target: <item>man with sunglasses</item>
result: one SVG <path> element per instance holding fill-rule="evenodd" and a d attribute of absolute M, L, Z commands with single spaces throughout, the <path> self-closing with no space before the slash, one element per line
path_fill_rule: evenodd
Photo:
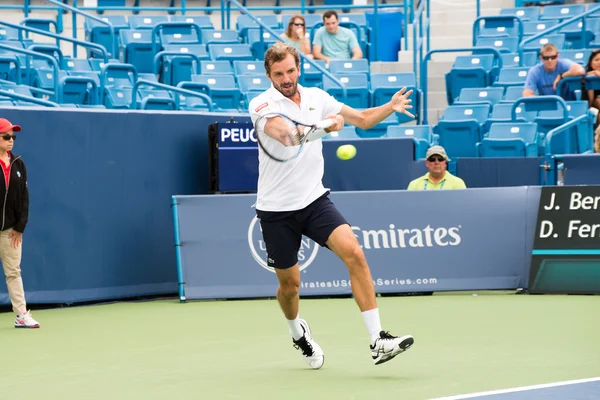
<path fill-rule="evenodd" d="M 441 146 L 431 146 L 426 153 L 426 166 L 429 172 L 423 176 L 411 181 L 407 189 L 408 190 L 429 190 L 466 189 L 466 185 L 462 179 L 453 175 L 447 171 L 447 163 L 449 159 L 444 148 Z"/>
<path fill-rule="evenodd" d="M 523 92 L 523 97 L 528 97 L 535 96 L 537 90 L 537 95 L 556 95 L 556 88 L 561 79 L 565 77 L 580 76 L 585 74 L 584 68 L 579 64 L 567 59 L 560 59 L 558 48 L 552 44 L 546 44 L 541 48 L 539 57 L 542 63 L 536 65 L 529 70 L 526 79 Z M 566 97 L 566 100 L 570 100 L 569 93 L 560 93 L 561 96 Z"/>
<path fill-rule="evenodd" d="M 16 136 L 13 132 L 21 132 L 21 126 L 11 124 L 8 120 L 0 118 L 0 163 L 4 178 L 0 184 L 0 194 L 3 204 L 1 204 L 2 214 L 0 222 L 0 260 L 3 266 L 9 295 L 16 318 L 14 324 L 15 328 L 39 328 L 40 324 L 32 318 L 31 313 L 27 311 L 23 284 L 20 266 L 22 251 L 22 235 L 28 221 L 29 195 L 27 184 L 27 172 L 23 161 L 20 156 L 15 156 L 12 152 Z"/>

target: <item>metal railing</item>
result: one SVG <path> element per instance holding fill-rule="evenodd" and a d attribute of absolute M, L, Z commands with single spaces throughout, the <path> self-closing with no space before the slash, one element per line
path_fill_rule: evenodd
<path fill-rule="evenodd" d="M 108 62 L 108 58 L 106 49 L 101 45 L 94 43 L 82 41 L 50 32 L 11 23 L 0 21 L 0 26 L 5 26 L 17 29 L 19 30 L 19 41 L 23 40 L 23 31 L 34 33 L 45 36 L 73 43 L 74 46 L 78 45 L 87 48 L 91 48 L 96 50 L 101 53 L 103 57 L 105 62 Z"/>
<path fill-rule="evenodd" d="M 528 37 L 524 39 L 519 43 L 518 50 L 519 55 L 520 59 L 523 59 L 523 54 L 525 45 L 543 37 L 553 32 L 557 31 L 566 26 L 574 22 L 581 20 L 582 22 L 581 31 L 584 32 L 586 31 L 586 19 L 590 14 L 600 13 L 600 7 L 597 7 L 577 15 L 564 21 L 552 26 L 551 27 L 532 36 Z M 582 34 L 582 41 L 585 39 Z"/>
<path fill-rule="evenodd" d="M 61 107 L 57 103 L 50 101 L 40 99 L 33 97 L 27 96 L 20 94 L 3 90 L 0 89 L 0 96 L 3 96 L 32 103 L 49 107 Z"/>
<path fill-rule="evenodd" d="M 57 11 L 57 17 L 56 21 L 57 33 L 62 33 L 63 29 L 63 15 L 62 17 L 63 10 L 59 8 L 51 6 L 39 6 L 31 5 L 29 0 L 23 0 L 21 4 L 9 5 L 4 4 L 0 4 L 0 10 L 22 10 L 25 18 L 28 18 L 31 11 Z"/>
<path fill-rule="evenodd" d="M 421 0 L 412 20 L 413 36 L 413 69 L 416 78 L 418 75 L 419 69 L 424 60 L 423 51 L 426 46 L 426 54 L 430 49 L 430 0 Z M 423 15 L 424 11 L 426 14 L 425 20 L 423 20 Z"/>
<path fill-rule="evenodd" d="M 55 101 L 61 102 L 59 98 L 60 94 L 58 89 L 59 75 L 59 68 L 58 63 L 55 58 L 48 55 L 10 46 L 4 44 L 0 44 L 0 49 L 8 50 L 20 54 L 24 54 L 30 56 L 41 58 L 48 60 L 52 64 L 53 68 L 53 81 Z"/>
<path fill-rule="evenodd" d="M 95 16 L 81 10 L 76 7 L 77 0 L 73 0 L 74 6 L 70 6 L 56 0 L 44 0 L 56 5 L 62 9 L 71 11 L 72 15 L 72 35 L 75 40 L 77 37 L 77 16 L 78 14 L 82 15 L 87 18 L 91 19 L 108 26 L 110 30 L 110 34 L 112 43 L 111 55 L 114 59 L 114 57 L 118 56 L 116 45 L 116 39 L 115 34 L 114 27 L 111 22 Z M 73 44 L 73 57 L 77 59 L 77 48 L 76 44 Z"/>
<path fill-rule="evenodd" d="M 211 112 L 213 111 L 213 106 L 212 99 L 205 94 L 192 91 L 172 86 L 150 81 L 142 79 L 138 79 L 134 84 L 132 91 L 132 100 L 131 109 L 137 109 L 138 104 L 137 97 L 137 93 L 140 86 L 150 86 L 158 88 L 167 90 L 178 94 L 197 97 L 202 98 L 207 104 L 208 111 Z M 180 100 L 180 96 L 175 96 L 175 103 L 178 109 L 179 108 Z"/>

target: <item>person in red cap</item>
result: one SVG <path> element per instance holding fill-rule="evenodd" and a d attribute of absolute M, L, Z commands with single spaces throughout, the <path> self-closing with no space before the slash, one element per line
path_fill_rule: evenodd
<path fill-rule="evenodd" d="M 12 151 L 16 137 L 14 133 L 21 131 L 21 127 L 13 124 L 6 119 L 0 118 L 0 165 L 2 169 L 4 179 L 0 181 L 0 196 L 2 215 L 0 222 L 0 257 L 6 278 L 6 282 L 13 310 L 16 314 L 15 328 L 39 328 L 40 324 L 32 318 L 31 313 L 27 310 L 20 266 L 22 251 L 22 235 L 28 222 L 29 194 L 27 186 L 27 174 L 24 162 L 20 156 L 13 155 Z"/>

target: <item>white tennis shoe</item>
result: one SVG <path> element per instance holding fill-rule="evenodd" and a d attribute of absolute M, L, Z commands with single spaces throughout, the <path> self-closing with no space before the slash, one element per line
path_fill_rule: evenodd
<path fill-rule="evenodd" d="M 389 332 L 381 331 L 379 336 L 370 347 L 373 362 L 376 366 L 391 360 L 396 356 L 409 349 L 414 342 L 414 338 L 409 335 L 398 337 L 391 335 Z"/>
<path fill-rule="evenodd" d="M 15 328 L 40 328 L 40 324 L 35 320 L 32 317 L 30 311 L 28 311 L 28 312 L 17 315 L 15 321 L 15 325 L 14 323 Z"/>
<path fill-rule="evenodd" d="M 297 349 L 301 351 L 304 361 L 313 369 L 320 369 L 324 363 L 324 355 L 320 346 L 313 340 L 308 323 L 304 320 L 300 318 L 300 324 L 303 328 L 304 334 L 299 340 L 293 340 L 294 346 Z"/>

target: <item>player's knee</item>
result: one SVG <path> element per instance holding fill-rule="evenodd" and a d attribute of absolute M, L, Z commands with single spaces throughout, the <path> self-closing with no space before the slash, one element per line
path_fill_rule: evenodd
<path fill-rule="evenodd" d="M 344 260 L 348 264 L 357 265 L 366 264 L 366 260 L 362 248 L 357 244 L 353 244 L 346 250 Z"/>
<path fill-rule="evenodd" d="M 290 277 L 291 278 L 280 280 L 280 290 L 284 296 L 294 296 L 298 294 L 299 292 L 300 282 L 299 278 L 293 277 L 294 278 Z"/>

